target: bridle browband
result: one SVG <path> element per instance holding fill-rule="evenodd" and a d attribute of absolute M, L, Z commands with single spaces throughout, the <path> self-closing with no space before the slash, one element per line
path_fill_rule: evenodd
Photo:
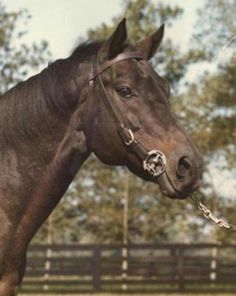
<path fill-rule="evenodd" d="M 131 129 L 124 122 L 123 117 L 120 110 L 108 96 L 102 78 L 101 74 L 109 68 L 114 64 L 123 61 L 131 59 L 140 60 L 144 60 L 143 56 L 139 52 L 134 51 L 130 52 L 126 52 L 118 54 L 115 58 L 108 60 L 102 64 L 99 64 L 97 55 L 93 56 L 91 62 L 91 68 L 88 81 L 89 83 L 89 95 L 91 97 L 94 87 L 96 81 L 100 87 L 98 89 L 100 95 L 109 111 L 113 114 L 118 126 L 118 132 L 124 144 L 135 153 L 143 162 L 143 169 L 149 173 L 152 177 L 156 178 L 160 176 L 165 170 L 166 166 L 166 157 L 161 151 L 157 150 L 147 150 L 135 137 Z"/>

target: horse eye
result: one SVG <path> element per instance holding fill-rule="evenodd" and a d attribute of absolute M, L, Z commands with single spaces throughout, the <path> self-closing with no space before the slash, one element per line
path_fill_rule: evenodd
<path fill-rule="evenodd" d="M 117 90 L 117 91 L 120 96 L 124 98 L 131 98 L 132 96 L 132 92 L 131 88 L 127 87 L 122 87 Z"/>

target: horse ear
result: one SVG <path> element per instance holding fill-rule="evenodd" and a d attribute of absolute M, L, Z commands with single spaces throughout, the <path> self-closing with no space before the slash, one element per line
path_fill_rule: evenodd
<path fill-rule="evenodd" d="M 155 54 L 160 45 L 161 42 L 164 35 L 164 24 L 162 24 L 158 30 L 148 37 L 140 41 L 137 45 L 137 47 L 139 50 L 147 60 L 151 59 Z"/>
<path fill-rule="evenodd" d="M 107 59 L 111 59 L 115 57 L 120 53 L 123 51 L 125 43 L 127 39 L 126 19 L 124 18 L 118 25 L 114 32 L 113 33 L 107 41 L 105 41 L 105 42 L 99 51 L 99 55 L 103 57 L 101 58 Z"/>

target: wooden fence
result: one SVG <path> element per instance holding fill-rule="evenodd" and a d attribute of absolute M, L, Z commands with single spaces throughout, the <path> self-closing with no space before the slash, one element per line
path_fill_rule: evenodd
<path fill-rule="evenodd" d="M 59 294 L 68 293 L 105 292 L 116 293 L 125 292 L 129 293 L 188 292 L 204 293 L 209 292 L 236 292 L 236 245 L 196 244 L 161 244 L 155 245 L 141 244 L 139 245 L 59 245 L 47 246 L 43 245 L 31 246 L 28 255 L 28 261 L 26 273 L 22 288 L 22 292 L 31 294 L 38 293 L 61 293 Z"/>

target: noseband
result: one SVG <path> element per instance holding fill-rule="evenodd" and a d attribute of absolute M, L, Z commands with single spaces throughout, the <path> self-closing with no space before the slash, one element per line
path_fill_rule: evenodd
<path fill-rule="evenodd" d="M 133 151 L 142 160 L 143 164 L 143 169 L 149 173 L 152 177 L 156 178 L 160 176 L 165 170 L 166 166 L 166 157 L 161 151 L 157 150 L 147 150 L 135 137 L 131 129 L 124 123 L 123 116 L 120 110 L 108 96 L 107 92 L 104 85 L 101 74 L 109 68 L 114 64 L 123 61 L 131 59 L 140 60 L 144 59 L 139 52 L 132 51 L 134 52 L 125 52 L 118 55 L 114 59 L 108 60 L 104 63 L 100 65 L 98 61 L 97 55 L 93 57 L 91 64 L 91 68 L 89 78 L 89 95 L 91 95 L 94 89 L 95 82 L 97 82 L 99 87 L 98 90 L 100 95 L 109 111 L 113 114 L 118 126 L 118 132 L 122 140 L 126 147 Z"/>

